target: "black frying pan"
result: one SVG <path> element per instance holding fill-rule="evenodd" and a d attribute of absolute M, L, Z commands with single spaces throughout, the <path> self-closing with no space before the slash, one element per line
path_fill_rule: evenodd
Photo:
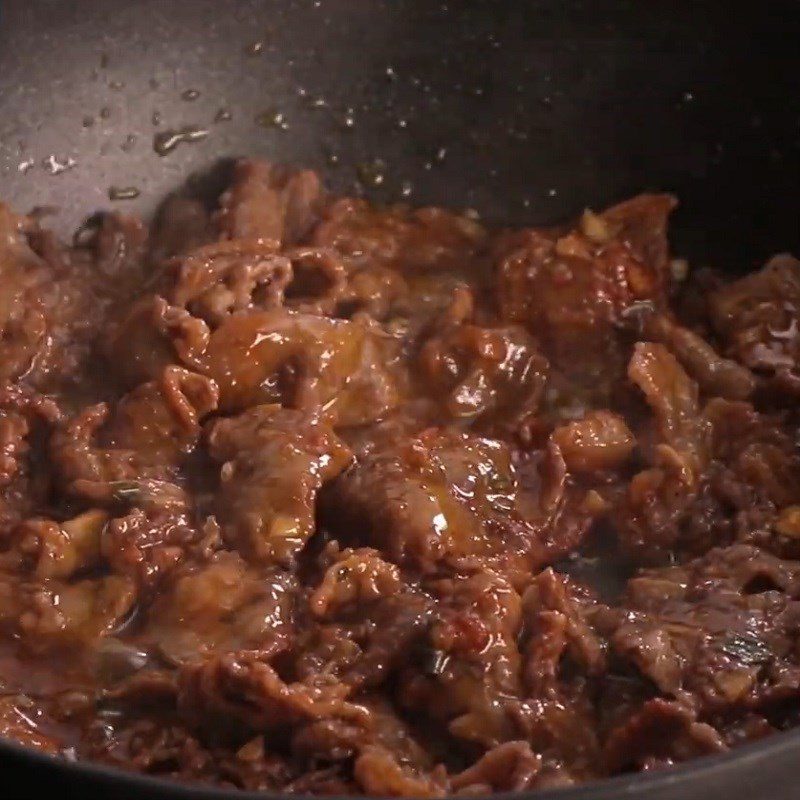
<path fill-rule="evenodd" d="M 108 189 L 138 189 L 139 197 L 113 202 L 121 210 L 151 214 L 159 199 L 191 178 L 183 190 L 213 198 L 225 181 L 226 159 L 247 153 L 318 168 L 335 189 L 362 191 L 375 198 L 474 207 L 490 220 L 517 223 L 552 221 L 648 188 L 676 191 L 683 203 L 673 228 L 676 250 L 731 270 L 747 269 L 776 250 L 800 250 L 800 2 L 785 0 L 745 4 L 710 0 L 439 0 L 0 0 L 0 196 L 21 210 L 44 205 L 59 209 L 50 224 L 65 233 L 109 202 Z M 627 777 L 536 799 L 589 800 L 787 800 L 798 796 L 800 741 L 799 731 L 655 775 Z M 67 764 L 11 745 L 0 745 L 6 783 L 24 780 L 8 796 L 37 796 L 46 791 L 83 797 L 220 798 L 224 793 L 182 788 L 93 767 Z M 154 136 L 190 126 L 209 135 L 160 157 L 153 149 Z"/>

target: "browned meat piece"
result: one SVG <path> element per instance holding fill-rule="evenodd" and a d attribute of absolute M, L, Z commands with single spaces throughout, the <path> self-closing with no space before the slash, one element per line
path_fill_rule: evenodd
<path fill-rule="evenodd" d="M 200 201 L 172 195 L 164 203 L 160 209 L 154 225 L 150 241 L 149 262 L 159 264 L 170 258 L 187 253 L 208 243 L 213 234 L 208 212 Z"/>
<path fill-rule="evenodd" d="M 13 216 L 5 206 L 0 205 L 0 329 L 0 377 L 4 380 L 23 380 L 28 384 L 44 390 L 94 381 L 91 371 L 86 371 L 86 361 L 91 358 L 94 338 L 104 326 L 113 303 L 123 294 L 141 283 L 140 259 L 147 232 L 141 223 L 131 218 L 112 216 L 105 218 L 90 247 L 68 251 L 39 229 L 33 221 Z"/>
<path fill-rule="evenodd" d="M 19 473 L 22 459 L 29 448 L 26 440 L 30 430 L 28 422 L 24 415 L 17 412 L 3 410 L 0 414 L 0 486 L 8 486 Z"/>
<path fill-rule="evenodd" d="M 364 297 L 358 293 L 359 287 L 348 285 L 347 271 L 339 255 L 330 248 L 310 247 L 293 248 L 286 253 L 292 263 L 292 281 L 286 291 L 286 305 L 295 310 L 329 316 L 349 316 L 371 300 L 367 289 Z"/>
<path fill-rule="evenodd" d="M 532 339 L 523 329 L 515 327 L 493 329 L 464 323 L 426 341 L 420 353 L 421 377 L 426 390 L 441 398 L 444 411 L 455 419 L 498 417 L 511 429 L 536 414 L 545 387 L 548 364 Z"/>
<path fill-rule="evenodd" d="M 287 647 L 291 634 L 293 595 L 296 580 L 288 573 L 259 570 L 250 566 L 235 553 L 223 551 L 214 555 L 207 564 L 185 564 L 174 574 L 149 611 L 149 624 L 141 639 L 156 648 L 162 657 L 175 664 L 186 664 L 217 654 L 243 649 L 261 652 L 267 656 L 274 655 Z"/>
<path fill-rule="evenodd" d="M 284 293 L 292 278 L 292 260 L 277 252 L 277 242 L 272 240 L 254 239 L 249 240 L 237 239 L 209 244 L 171 261 L 167 267 L 176 273 L 175 285 L 169 292 L 168 297 L 173 305 L 187 309 L 213 327 L 220 325 L 233 313 L 281 306 Z"/>
<path fill-rule="evenodd" d="M 287 785 L 297 775 L 283 757 L 266 751 L 263 741 L 259 736 L 246 743 L 237 751 L 205 745 L 183 725 L 174 720 L 153 720 L 134 717 L 121 719 L 113 725 L 107 721 L 89 728 L 87 751 L 80 754 L 120 767 L 133 767 L 144 773 L 189 783 L 208 782 L 250 791 L 274 791 Z"/>
<path fill-rule="evenodd" d="M 109 517 L 108 513 L 100 509 L 93 509 L 64 522 L 30 519 L 21 524 L 15 531 L 13 545 L 19 558 L 24 562 L 30 562 L 33 573 L 38 579 L 59 578 L 68 578 L 79 572 L 85 572 L 98 566 L 101 560 L 101 538 Z"/>
<path fill-rule="evenodd" d="M 318 795 L 340 796 L 358 795 L 360 788 L 351 775 L 351 769 L 340 763 L 332 767 L 313 768 L 295 780 L 284 785 L 284 790 L 290 793 Z"/>
<path fill-rule="evenodd" d="M 164 293 L 178 307 L 186 308 L 213 328 L 219 326 L 234 312 L 266 310 L 284 305 L 294 310 L 317 314 L 335 315 L 349 308 L 351 313 L 366 305 L 379 302 L 369 293 L 373 290 L 360 279 L 349 284 L 346 270 L 339 256 L 329 248 L 298 247 L 278 252 L 278 243 L 272 240 L 256 239 L 239 239 L 209 244 L 167 263 Z"/>
<path fill-rule="evenodd" d="M 643 393 L 654 414 L 658 434 L 667 446 L 676 451 L 688 453 L 692 461 L 699 461 L 704 453 L 709 428 L 708 423 L 701 419 L 696 382 L 692 381 L 671 353 L 664 347 L 658 344 L 638 343 L 635 348 L 628 370 L 629 377 Z"/>
<path fill-rule="evenodd" d="M 515 710 L 515 719 L 520 738 L 526 738 L 543 758 L 542 771 L 536 786 L 565 785 L 603 773 L 598 726 L 597 700 L 592 688 L 593 681 L 608 672 L 607 644 L 593 627 L 592 616 L 600 606 L 592 592 L 548 569 L 534 579 L 522 598 L 523 632 L 521 639 L 523 700 Z"/>
<path fill-rule="evenodd" d="M 90 243 L 93 254 L 94 265 L 108 280 L 109 290 L 119 297 L 128 298 L 139 289 L 145 276 L 142 267 L 148 239 L 148 230 L 141 220 L 135 217 L 118 214 L 104 214 Z"/>
<path fill-rule="evenodd" d="M 667 237 L 667 227 L 669 214 L 675 209 L 678 203 L 674 196 L 661 194 L 641 194 L 607 209 L 598 218 L 590 213 L 584 213 L 581 223 L 582 232 L 591 240 L 603 242 L 609 234 L 626 243 L 641 262 L 658 272 L 660 280 L 665 281 L 668 277 L 666 273 L 669 267 L 669 249 Z"/>
<path fill-rule="evenodd" d="M 4 628 L 11 630 L 32 653 L 42 653 L 53 648 L 89 644 L 113 631 L 128 618 L 134 607 L 136 595 L 134 583 L 127 577 L 114 575 L 98 578 L 86 578 L 70 582 L 58 580 L 28 581 L 6 572 L 0 572 L 0 620 Z"/>
<path fill-rule="evenodd" d="M 348 548 L 337 554 L 336 560 L 327 569 L 320 585 L 316 587 L 308 601 L 313 615 L 324 618 L 339 613 L 343 607 L 354 606 L 363 606 L 375 600 L 396 595 L 404 588 L 398 567 L 383 560 L 377 552 L 369 548 L 354 550 Z"/>
<path fill-rule="evenodd" d="M 200 438 L 200 419 L 216 407 L 216 386 L 206 378 L 178 367 L 166 367 L 161 381 L 143 384 L 120 400 L 110 421 L 105 406 L 93 407 L 60 428 L 52 437 L 51 453 L 66 492 L 109 510 L 102 526 L 102 545 L 96 544 L 93 556 L 120 574 L 131 576 L 142 587 L 150 587 L 164 571 L 170 569 L 183 558 L 188 548 L 200 541 L 204 534 L 193 525 L 190 498 L 177 484 L 179 467 Z M 47 523 L 45 533 L 55 524 L 55 530 L 44 539 L 45 543 L 55 537 L 62 548 L 69 548 L 71 536 L 63 534 L 64 525 Z M 112 512 L 117 516 L 124 507 L 131 508 L 128 514 L 109 520 Z"/>
<path fill-rule="evenodd" d="M 800 611 L 800 563 L 781 560 L 748 545 L 715 550 L 685 566 L 642 572 L 631 581 L 620 609 L 606 610 L 594 620 L 609 633 L 611 646 L 618 657 L 628 659 L 663 693 L 706 715 L 739 708 L 755 710 L 800 694 L 800 666 L 792 644 Z"/>
<path fill-rule="evenodd" d="M 444 564 L 470 570 L 490 564 L 516 582 L 524 582 L 535 567 L 577 545 L 585 534 L 594 511 L 582 506 L 568 478 L 558 447 L 553 446 L 539 455 L 538 464 L 531 462 L 517 469 L 508 446 L 500 441 L 433 427 L 412 438 L 406 435 L 376 441 L 328 491 L 323 506 L 323 520 L 346 541 L 367 541 L 396 563 L 412 566 L 425 572 L 434 572 Z"/>
<path fill-rule="evenodd" d="M 661 344 L 638 343 L 629 366 L 629 378 L 641 389 L 654 413 L 657 441 L 651 456 L 654 466 L 635 475 L 628 488 L 627 501 L 623 504 L 619 518 L 620 535 L 629 546 L 643 550 L 668 549 L 678 540 L 680 523 L 700 487 L 702 473 L 708 463 L 711 440 L 711 426 L 701 414 L 698 398 L 697 386 L 688 376 L 672 354 Z"/>
<path fill-rule="evenodd" d="M 504 579 L 487 572 L 483 574 L 433 582 L 430 588 L 438 602 L 417 666 L 411 664 L 403 673 L 400 699 L 408 709 L 418 709 L 440 724 L 446 724 L 449 734 L 459 741 L 490 749 L 503 742 L 525 738 L 550 767 L 561 769 L 557 764 L 568 763 L 571 769 L 585 776 L 596 774 L 599 753 L 589 693 L 578 688 L 586 682 L 579 677 L 577 687 L 566 686 L 556 694 L 547 693 L 541 698 L 527 698 L 522 678 L 522 658 L 517 645 L 523 621 L 520 597 Z M 602 657 L 593 672 L 601 675 Z"/>
<path fill-rule="evenodd" d="M 654 698 L 643 705 L 641 710 L 623 725 L 611 732 L 605 746 L 605 759 L 610 772 L 618 772 L 628 769 L 647 769 L 660 768 L 692 758 L 723 752 L 728 749 L 718 732 L 708 724 L 698 722 L 691 710 L 677 703 Z"/>
<path fill-rule="evenodd" d="M 400 401 L 399 390 L 391 365 L 393 342 L 372 325 L 363 321 L 336 320 L 281 309 L 277 310 L 232 316 L 212 334 L 206 348 L 189 359 L 191 366 L 215 380 L 220 389 L 220 407 L 227 411 L 240 410 L 259 403 L 279 402 L 291 408 L 323 414 L 338 425 L 352 425 L 373 422 L 382 417 Z"/>
<path fill-rule="evenodd" d="M 335 294 L 336 302 L 334 308 L 337 316 L 347 317 L 361 311 L 379 321 L 404 312 L 409 306 L 413 306 L 413 313 L 418 314 L 422 310 L 419 296 L 413 292 L 409 284 L 414 284 L 413 280 L 409 281 L 397 270 L 381 266 L 359 268 L 346 273 L 342 288 L 338 288 L 331 277 L 329 295 Z"/>
<path fill-rule="evenodd" d="M 57 404 L 51 399 L 33 392 L 15 387 L 5 386 L 0 389 L 0 538 L 5 539 L 23 519 L 37 514 L 40 507 L 44 505 L 51 488 L 51 476 L 46 466 L 46 441 L 52 429 L 60 420 L 61 412 Z"/>
<path fill-rule="evenodd" d="M 350 269 L 381 266 L 396 269 L 401 272 L 458 270 L 468 273 L 476 268 L 479 257 L 486 246 L 487 234 L 482 226 L 467 216 L 432 208 L 413 211 L 405 206 L 397 206 L 382 210 L 372 208 L 364 201 L 344 199 L 329 206 L 313 237 L 314 244 L 332 248 L 343 256 Z"/>
<path fill-rule="evenodd" d="M 22 694 L 17 695 L 6 695 L 0 698 L 0 735 L 5 739 L 55 755 L 59 753 L 61 749 L 60 742 L 54 737 L 48 735 L 40 728 L 42 712 L 31 698 Z"/>
<path fill-rule="evenodd" d="M 166 367 L 159 381 L 142 385 L 121 399 L 112 417 L 106 404 L 91 407 L 56 431 L 52 440 L 52 456 L 63 481 L 70 491 L 98 498 L 103 496 L 102 488 L 112 483 L 146 478 L 169 480 L 181 459 L 193 449 L 200 436 L 200 420 L 217 406 L 217 389 L 213 381 L 178 367 Z M 115 487 L 110 487 L 107 499 L 112 500 Z"/>
<path fill-rule="evenodd" d="M 530 745 L 523 741 L 511 741 L 497 746 L 486 753 L 476 763 L 452 778 L 452 788 L 458 792 L 466 792 L 480 794 L 505 791 L 523 791 L 533 788 L 542 766 L 541 757 L 531 751 Z"/>
<path fill-rule="evenodd" d="M 156 462 L 169 462 L 192 450 L 197 441 L 202 419 L 217 408 L 218 391 L 213 381 L 179 367 L 166 367 L 159 381 L 143 384 L 120 399 L 106 433 L 107 439 L 112 446 L 137 450 L 141 458 Z"/>
<path fill-rule="evenodd" d="M 549 541 L 544 529 L 548 519 L 546 491 L 540 497 L 522 484 L 508 447 L 499 441 L 441 429 L 431 429 L 412 439 L 379 443 L 335 483 L 328 495 L 327 523 L 347 540 L 366 540 L 396 563 L 412 565 L 427 572 L 436 571 L 441 563 L 459 564 L 464 559 L 485 559 L 520 579 L 539 563 L 568 545 L 557 537 Z"/>
<path fill-rule="evenodd" d="M 589 620 L 596 601 L 591 595 L 548 568 L 536 577 L 523 596 L 523 611 L 527 628 L 527 640 L 524 651 L 525 661 L 523 676 L 529 696 L 543 699 L 557 697 L 561 689 L 559 685 L 561 660 L 567 655 L 589 675 L 601 675 L 606 668 L 606 644 L 593 629 Z"/>
<path fill-rule="evenodd" d="M 293 733 L 291 748 L 294 755 L 306 762 L 328 762 L 345 761 L 371 747 L 378 746 L 388 750 L 395 754 L 403 764 L 422 771 L 431 769 L 434 765 L 430 756 L 415 738 L 409 726 L 398 715 L 392 706 L 377 695 L 363 695 L 358 701 L 369 714 L 362 717 L 347 719 L 333 716 L 300 724 Z"/>
<path fill-rule="evenodd" d="M 105 730 L 99 725 L 94 726 L 89 735 L 90 741 L 89 753 L 92 757 L 118 766 L 132 764 L 140 771 L 148 774 L 198 780 L 214 778 L 214 773 L 207 769 L 211 756 L 186 730 L 176 725 L 161 724 L 148 720 L 140 720 L 132 725 L 111 730 L 105 724 Z"/>
<path fill-rule="evenodd" d="M 179 367 L 166 367 L 160 381 L 143 384 L 120 399 L 106 433 L 107 440 L 113 447 L 135 449 L 141 458 L 154 463 L 168 463 L 193 449 L 200 433 L 200 424 L 204 417 L 217 408 L 218 392 L 213 381 Z"/>
<path fill-rule="evenodd" d="M 450 733 L 458 739 L 479 744 L 487 748 L 514 738 L 518 730 L 514 716 L 515 700 L 520 694 L 520 655 L 516 642 L 521 626 L 521 598 L 506 579 L 487 570 L 483 573 L 433 581 L 429 589 L 437 601 L 425 640 L 419 646 L 418 664 L 409 666 L 402 675 L 401 701 L 405 707 L 446 724 Z"/>
<path fill-rule="evenodd" d="M 310 595 L 298 634 L 293 670 L 300 680 L 309 680 L 320 674 L 335 676 L 354 690 L 377 689 L 385 686 L 399 670 L 414 660 L 417 646 L 423 639 L 432 616 L 433 603 L 428 595 L 415 586 L 395 583 L 393 579 L 400 574 L 399 568 L 380 559 L 375 552 L 368 549 L 339 551 L 332 543 L 321 560 L 332 562 Z M 355 591 L 360 593 L 359 602 L 352 600 Z"/>
<path fill-rule="evenodd" d="M 675 203 L 669 195 L 642 195 L 598 215 L 587 212 L 575 228 L 565 233 L 529 230 L 502 236 L 495 246 L 499 310 L 504 320 L 526 325 L 544 341 L 547 350 L 561 360 L 597 350 L 612 332 L 612 326 L 624 323 L 626 314 L 644 300 L 659 306 L 665 302 L 668 279 L 666 220 Z"/>
<path fill-rule="evenodd" d="M 0 204 L 0 298 L 0 330 L 2 337 L 0 380 L 13 380 L 21 377 L 32 368 L 34 359 L 43 345 L 47 327 L 44 310 L 36 300 L 37 285 L 46 279 L 46 267 L 42 260 L 30 249 L 24 235 L 25 219 L 16 216 L 4 205 Z"/>
<path fill-rule="evenodd" d="M 709 303 L 712 322 L 726 346 L 727 352 L 747 367 L 775 380 L 776 385 L 794 395 L 800 393 L 800 376 L 797 371 L 800 357 L 800 331 L 797 326 L 800 315 L 800 261 L 785 253 L 775 257 L 760 271 L 723 286 L 711 295 Z"/>
<path fill-rule="evenodd" d="M 715 400 L 708 404 L 705 414 L 713 426 L 715 462 L 712 466 L 710 481 L 721 507 L 717 514 L 718 531 L 735 508 L 729 537 L 763 546 L 777 553 L 795 557 L 800 556 L 791 524 L 792 510 L 800 501 L 800 455 L 797 451 L 795 438 L 790 431 L 783 430 L 777 417 L 757 412 L 748 404 Z"/>
<path fill-rule="evenodd" d="M 308 234 L 318 218 L 324 200 L 322 187 L 316 174 L 307 170 L 297 172 L 262 161 L 240 160 L 235 167 L 233 185 L 222 197 L 216 220 L 222 238 L 272 240 L 284 246 L 298 243 Z"/>
<path fill-rule="evenodd" d="M 354 764 L 354 779 L 363 785 L 383 786 L 386 793 L 393 794 L 416 793 L 424 796 L 441 795 L 447 786 L 447 773 L 443 766 L 436 766 L 425 749 L 416 739 L 411 727 L 399 717 L 391 705 L 372 694 L 359 699 L 359 704 L 368 712 L 366 716 L 350 719 L 334 716 L 299 724 L 292 737 L 292 754 L 305 764 L 329 763 Z"/>
<path fill-rule="evenodd" d="M 696 388 L 672 357 L 658 345 L 639 345 L 631 363 L 631 375 L 644 391 L 657 414 L 658 439 L 651 457 L 656 465 L 637 474 L 630 483 L 625 501 L 617 513 L 618 529 L 626 544 L 649 556 L 662 557 L 674 546 L 696 554 L 716 544 L 738 539 L 778 548 L 785 547 L 787 537 L 770 535 L 777 508 L 800 502 L 800 464 L 790 437 L 781 432 L 774 419 L 758 413 L 747 403 L 714 399 L 701 411 L 696 398 Z"/>
<path fill-rule="evenodd" d="M 443 797 L 446 792 L 446 773 L 442 769 L 438 774 L 420 775 L 399 761 L 391 751 L 379 746 L 372 746 L 364 749 L 356 759 L 353 769 L 355 778 L 364 792 L 370 795 L 393 797 Z"/>
<path fill-rule="evenodd" d="M 211 541 L 215 543 L 219 538 L 217 527 L 213 520 L 199 529 L 195 526 L 189 498 L 184 490 L 172 483 L 142 480 L 98 488 L 97 501 L 117 506 L 130 505 L 128 513 L 110 520 L 102 531 L 101 554 L 108 567 L 117 573 L 132 576 L 136 581 L 141 595 L 147 596 L 164 574 L 179 564 L 183 559 L 204 548 Z"/>
<path fill-rule="evenodd" d="M 219 498 L 219 514 L 227 540 L 248 558 L 257 561 L 290 564 L 314 532 L 316 495 L 324 483 L 336 477 L 352 461 L 352 454 L 327 425 L 296 411 L 268 405 L 253 407 L 239 416 L 214 422 L 208 435 L 209 451 L 216 460 L 225 462 L 221 471 L 221 488 Z"/>
<path fill-rule="evenodd" d="M 628 460 L 635 446 L 635 440 L 625 421 L 620 416 L 609 411 L 601 410 L 587 412 L 583 418 L 560 426 L 553 431 L 552 438 L 562 453 L 566 466 L 570 471 L 592 473 L 619 468 Z"/>
<path fill-rule="evenodd" d="M 666 314 L 647 314 L 642 320 L 642 331 L 647 338 L 667 346 L 687 371 L 698 383 L 705 395 L 722 397 L 734 400 L 742 400 L 748 398 L 756 388 L 755 378 L 749 370 L 731 359 L 723 358 L 702 338 L 691 330 L 682 326 Z"/>
<path fill-rule="evenodd" d="M 156 295 L 147 295 L 134 303 L 111 332 L 103 348 L 115 374 L 126 388 L 132 388 L 145 381 L 156 379 L 162 375 L 165 368 L 192 358 L 194 354 L 201 352 L 208 345 L 209 331 L 207 325 L 201 320 L 191 316 L 187 311 L 169 305 L 163 297 Z"/>
<path fill-rule="evenodd" d="M 227 653 L 189 664 L 182 669 L 178 699 L 179 710 L 189 724 L 217 740 L 232 736 L 239 739 L 246 731 L 275 733 L 288 730 L 302 722 L 333 717 L 366 724 L 369 717 L 368 709 L 347 699 L 350 690 L 346 685 L 319 677 L 316 683 L 285 683 L 260 654 L 245 651 Z"/>

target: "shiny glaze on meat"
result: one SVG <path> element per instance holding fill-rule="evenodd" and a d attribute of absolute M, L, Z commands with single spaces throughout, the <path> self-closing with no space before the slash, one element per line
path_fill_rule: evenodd
<path fill-rule="evenodd" d="M 671 258 L 665 233 L 674 198 L 647 194 L 555 229 L 491 230 L 469 215 L 440 209 L 383 208 L 327 194 L 315 174 L 243 160 L 214 212 L 185 197 L 170 200 L 151 230 L 132 218 L 110 214 L 72 247 L 0 204 L 0 733 L 58 756 L 101 762 L 182 781 L 288 793 L 434 796 L 567 786 L 628 771 L 656 769 L 776 733 L 800 722 L 800 469 L 796 404 L 800 382 L 800 263 L 785 254 L 738 281 L 702 269 L 690 276 Z"/>

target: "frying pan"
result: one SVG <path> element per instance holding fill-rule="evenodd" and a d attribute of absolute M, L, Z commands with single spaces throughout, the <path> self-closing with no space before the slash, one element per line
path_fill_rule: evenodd
<path fill-rule="evenodd" d="M 362 193 L 377 200 L 473 207 L 487 220 L 512 224 L 547 223 L 649 188 L 674 191 L 683 202 L 672 227 L 675 251 L 728 270 L 747 270 L 774 251 L 800 250 L 798 178 L 800 174 L 800 2 L 786 0 L 741 4 L 710 0 L 505 0 L 10 0 L 0 1 L 0 195 L 20 210 L 48 206 L 50 225 L 65 235 L 98 209 L 110 206 L 150 216 L 166 193 L 177 190 L 212 199 L 224 183 L 231 158 L 246 154 L 317 168 L 335 190 Z M 789 732 L 721 757 L 700 760 L 656 774 L 627 776 L 575 789 L 534 795 L 539 800 L 691 800 L 789 800 L 800 777 L 800 732 Z M 6 743 L 0 748 L 9 794 L 131 798 L 222 798 L 225 792 L 182 787 L 89 765 L 71 764 Z M 195 140 L 158 155 L 152 143 L 180 130 L 193 130 Z M 110 188 L 124 189 L 125 200 L 109 201 Z"/>

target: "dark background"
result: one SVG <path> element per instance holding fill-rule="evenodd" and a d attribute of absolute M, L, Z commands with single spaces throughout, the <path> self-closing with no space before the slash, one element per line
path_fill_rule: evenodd
<path fill-rule="evenodd" d="M 145 212 L 193 171 L 205 171 L 220 158 L 250 153 L 319 168 L 335 188 L 362 191 L 386 201 L 410 192 L 409 201 L 475 207 L 488 218 L 514 223 L 547 222 L 651 188 L 675 191 L 683 201 L 674 236 L 681 250 L 740 269 L 776 250 L 798 249 L 797 189 L 800 172 L 800 3 L 775 1 L 758 3 L 591 0 L 508 0 L 504 2 L 404 0 L 4 0 L 0 30 L 0 194 L 20 209 L 49 204 L 62 210 L 55 222 L 64 232 L 97 208 L 109 206 L 109 186 L 137 187 L 141 198 L 114 206 Z M 208 137 L 161 158 L 152 150 L 155 133 L 187 125 L 209 129 Z M 51 157 L 75 167 L 54 177 L 42 162 Z M 218 110 L 229 109 L 232 120 L 214 123 Z M 222 180 L 219 170 L 205 186 L 210 193 Z M 181 98 L 187 89 L 201 93 L 193 102 Z"/>

